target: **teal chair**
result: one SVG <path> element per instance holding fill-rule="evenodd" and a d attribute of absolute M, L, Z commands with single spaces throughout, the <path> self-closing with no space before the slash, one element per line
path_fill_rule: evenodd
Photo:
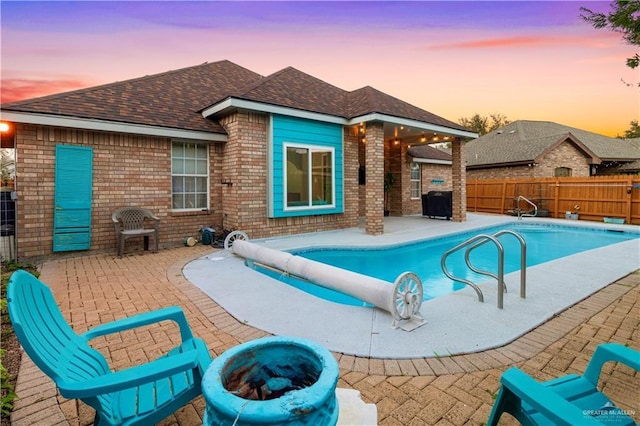
<path fill-rule="evenodd" d="M 204 341 L 193 336 L 184 314 L 179 307 L 171 307 L 137 315 L 98 326 L 80 335 L 76 334 L 64 319 L 49 288 L 28 272 L 20 270 L 12 274 L 7 290 L 8 310 L 16 334 L 25 351 L 37 366 L 55 382 L 62 396 L 71 399 L 79 399 L 96 410 L 94 425 L 148 425 L 162 420 L 201 394 L 201 382 L 204 372 L 211 362 L 211 357 Z M 155 361 L 118 371 L 111 371 L 103 355 L 89 345 L 89 339 L 152 324 L 166 320 L 174 321 L 179 327 L 182 343 Z"/>
<path fill-rule="evenodd" d="M 488 426 L 495 426 L 503 413 L 508 413 L 515 417 L 522 425 L 565 425 L 569 426 L 580 425 L 636 425 L 635 421 L 624 410 L 617 408 L 609 398 L 596 388 L 602 367 L 606 362 L 619 362 L 640 371 L 640 352 L 615 343 L 607 343 L 598 346 L 583 376 L 572 374 L 542 383 L 538 382 L 516 367 L 509 368 L 501 377 L 501 387 L 488 421 Z"/>

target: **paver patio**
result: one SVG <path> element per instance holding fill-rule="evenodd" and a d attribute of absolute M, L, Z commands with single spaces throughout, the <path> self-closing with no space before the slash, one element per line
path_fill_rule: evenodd
<path fill-rule="evenodd" d="M 364 401 L 377 404 L 379 425 L 480 425 L 486 422 L 499 386 L 500 375 L 511 365 L 517 365 L 540 381 L 570 373 L 582 373 L 596 346 L 604 342 L 618 342 L 640 350 L 640 271 L 636 271 L 599 291 L 513 342 L 501 347 L 477 353 L 447 357 L 404 360 L 362 358 L 335 353 L 340 369 L 339 387 L 359 389 Z M 211 251 L 211 247 L 199 245 L 161 250 L 157 253 L 132 253 L 119 260 L 113 252 L 47 260 L 41 266 L 41 279 L 51 287 L 65 317 L 79 333 L 95 325 L 133 314 L 172 305 L 182 306 L 195 334 L 206 341 L 214 357 L 234 345 L 267 335 L 266 333 L 240 323 L 182 276 L 181 269 L 186 263 Z M 74 400 L 66 400 L 58 394 L 53 383 L 24 355 L 16 388 L 18 396 L 11 419 L 13 425 L 90 425 L 94 419 L 92 409 Z M 170 324 L 161 325 L 95 340 L 95 347 L 103 352 L 115 370 L 152 359 L 178 340 L 177 328 Z M 608 364 L 603 371 L 601 386 L 620 407 L 630 412 L 636 421 L 640 421 L 640 374 L 624 366 Z M 202 423 L 204 400 L 200 397 L 164 421 L 164 425 L 197 425 Z M 500 424 L 518 424 L 505 416 Z"/>

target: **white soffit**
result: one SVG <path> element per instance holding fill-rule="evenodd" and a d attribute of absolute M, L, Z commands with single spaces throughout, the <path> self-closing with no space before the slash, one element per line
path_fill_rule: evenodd
<path fill-rule="evenodd" d="M 138 134 L 163 137 L 218 142 L 227 142 L 227 135 L 209 132 L 189 130 L 147 125 L 118 122 L 72 117 L 65 117 L 56 115 L 6 111 L 2 111 L 1 119 L 7 121 L 30 124 L 34 124 L 91 130 Z"/>

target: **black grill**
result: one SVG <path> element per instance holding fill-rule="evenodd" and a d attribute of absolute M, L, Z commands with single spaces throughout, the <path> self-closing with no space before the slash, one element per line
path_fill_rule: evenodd
<path fill-rule="evenodd" d="M 446 218 L 448 221 L 452 216 L 452 191 L 430 191 L 426 194 L 422 194 L 422 203 L 423 215 L 432 218 Z"/>

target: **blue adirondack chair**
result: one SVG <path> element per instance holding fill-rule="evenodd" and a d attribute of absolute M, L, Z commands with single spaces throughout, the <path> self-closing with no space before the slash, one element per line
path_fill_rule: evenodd
<path fill-rule="evenodd" d="M 205 343 L 200 339 L 193 336 L 182 310 L 178 307 L 171 307 L 137 315 L 98 326 L 80 335 L 74 332 L 62 315 L 49 288 L 34 276 L 22 270 L 12 273 L 7 291 L 8 311 L 16 334 L 25 351 L 38 367 L 55 382 L 62 396 L 71 399 L 79 399 L 96 410 L 95 425 L 148 425 L 162 420 L 200 394 L 202 376 L 212 360 Z M 89 345 L 89 339 L 166 320 L 174 321 L 179 327 L 182 343 L 157 360 L 115 372 L 111 371 L 103 355 Z"/>
<path fill-rule="evenodd" d="M 516 367 L 509 368 L 501 377 L 501 388 L 488 421 L 488 426 L 495 426 L 503 413 L 509 413 L 524 425 L 565 425 L 569 426 L 580 425 L 636 425 L 635 421 L 623 410 L 616 407 L 608 397 L 597 389 L 601 369 L 606 362 L 619 362 L 640 371 L 640 352 L 615 343 L 606 343 L 598 346 L 583 376 L 572 374 L 542 383 L 538 382 Z"/>

